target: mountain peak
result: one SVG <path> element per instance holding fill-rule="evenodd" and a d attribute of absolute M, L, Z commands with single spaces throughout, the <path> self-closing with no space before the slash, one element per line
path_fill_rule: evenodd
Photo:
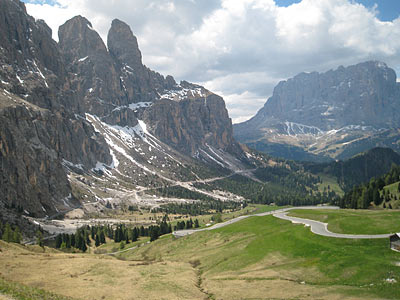
<path fill-rule="evenodd" d="M 75 58 L 81 58 L 100 53 L 104 54 L 108 53 L 106 47 L 99 34 L 93 29 L 92 25 L 86 18 L 79 15 L 69 20 L 59 28 L 59 43 L 61 48 L 65 54 L 68 61 L 71 61 Z"/>
<path fill-rule="evenodd" d="M 110 54 L 114 56 L 119 62 L 124 62 L 134 69 L 141 68 L 143 67 L 142 62 L 142 56 L 138 44 L 137 39 L 132 32 L 130 27 L 124 22 L 118 19 L 114 19 L 112 22 L 111 27 L 108 33 L 107 43 Z"/>
<path fill-rule="evenodd" d="M 336 69 L 321 73 L 316 72 L 308 73 L 301 73 L 285 81 L 281 81 L 275 88 L 273 94 L 258 113 L 246 123 L 235 125 L 235 135 L 240 141 L 249 143 L 263 139 L 279 143 L 294 145 L 315 152 L 319 145 L 325 149 L 327 155 L 334 157 L 338 155 L 344 155 L 345 151 L 335 151 L 344 147 L 364 150 L 371 146 L 372 140 L 365 144 L 367 148 L 353 146 L 351 133 L 354 137 L 354 141 L 360 140 L 361 136 L 365 137 L 380 134 L 381 131 L 400 127 L 400 116 L 399 109 L 400 89 L 396 81 L 396 72 L 381 61 L 367 61 L 346 67 L 341 66 Z M 341 140 L 342 146 L 329 148 L 330 143 L 336 143 Z M 334 136 L 336 141 L 332 142 Z M 320 144 L 325 140 L 324 145 Z M 354 152 L 350 151 L 347 155 Z"/>

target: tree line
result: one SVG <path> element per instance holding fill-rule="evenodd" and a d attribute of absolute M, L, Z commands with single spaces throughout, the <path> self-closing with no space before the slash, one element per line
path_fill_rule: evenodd
<path fill-rule="evenodd" d="M 0 223 L 0 239 L 1 239 L 7 242 L 21 243 L 22 239 L 22 235 L 20 230 L 18 226 L 14 226 L 14 228 L 13 229 L 9 223 L 3 224 L 1 221 Z"/>
<path fill-rule="evenodd" d="M 106 238 L 110 239 L 117 243 L 122 242 L 126 244 L 137 241 L 141 237 L 150 237 L 151 242 L 159 238 L 159 236 L 172 232 L 172 228 L 170 223 L 167 223 L 167 216 L 165 216 L 160 224 L 147 227 L 142 226 L 138 227 L 129 227 L 124 224 L 110 225 L 95 225 L 93 226 L 87 225 L 80 228 L 73 234 L 68 234 L 64 233 L 56 236 L 56 240 L 55 247 L 59 249 L 78 249 L 83 252 L 87 251 L 88 247 L 92 245 L 92 240 L 96 247 L 106 243 Z"/>
<path fill-rule="evenodd" d="M 209 201 L 200 200 L 193 203 L 169 203 L 161 206 L 152 210 L 155 212 L 162 212 L 168 214 L 175 214 L 188 215 L 193 216 L 204 215 L 216 212 L 221 212 L 225 210 L 236 210 L 247 206 L 247 202 L 227 201 L 207 200 Z"/>
<path fill-rule="evenodd" d="M 186 221 L 179 221 L 178 220 L 177 225 L 174 226 L 174 231 L 179 230 L 190 229 L 194 228 L 198 228 L 200 227 L 198 219 L 196 219 L 193 221 L 190 217 L 190 219 L 185 222 Z"/>
<path fill-rule="evenodd" d="M 400 181 L 400 166 L 392 165 L 391 170 L 386 174 L 382 176 L 377 178 L 373 178 L 368 182 L 354 187 L 346 193 L 340 200 L 337 204 L 342 208 L 365 209 L 369 207 L 372 203 L 376 206 L 383 204 L 384 207 L 392 208 L 390 203 L 387 203 L 391 200 L 398 200 L 396 195 L 391 194 L 388 190 L 384 190 L 384 187 L 397 182 Z M 400 183 L 397 188 L 398 193 L 400 193 Z"/>

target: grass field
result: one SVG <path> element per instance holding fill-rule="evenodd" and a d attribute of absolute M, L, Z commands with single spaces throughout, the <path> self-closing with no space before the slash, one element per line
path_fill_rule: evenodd
<path fill-rule="evenodd" d="M 263 205 L 261 204 L 250 204 L 243 209 L 231 212 L 224 212 L 221 216 L 223 222 L 243 215 L 248 215 L 266 212 L 275 210 L 283 208 L 288 206 Z M 191 219 L 193 220 L 198 219 L 201 228 L 208 224 L 212 224 L 211 219 L 213 215 L 210 214 L 206 215 L 202 215 L 189 217 L 189 216 L 178 218 L 180 219 L 174 219 L 171 223 L 173 227 L 177 222 L 183 220 L 185 221 Z"/>
<path fill-rule="evenodd" d="M 148 237 L 141 237 L 135 242 L 129 242 L 131 243 L 125 245 L 124 249 L 120 249 L 120 243 L 115 243 L 113 240 L 107 239 L 107 243 L 101 245 L 95 249 L 93 249 L 93 253 L 97 254 L 101 254 L 112 253 L 117 251 L 126 249 L 141 245 L 142 244 L 147 242 L 151 239 Z"/>
<path fill-rule="evenodd" d="M 400 254 L 389 249 L 387 239 L 375 240 L 361 240 L 337 239 L 313 235 L 308 228 L 269 216 L 249 218 L 217 230 L 201 232 L 185 237 L 177 239 L 167 235 L 154 242 L 134 250 L 120 254 L 118 258 L 92 254 L 67 254 L 47 249 L 44 253 L 40 247 L 26 247 L 0 242 L 0 268 L 1 276 L 0 286 L 13 282 L 18 286 L 23 283 L 37 291 L 43 290 L 61 295 L 78 299 L 330 299 L 400 299 Z M 27 296 L 15 299 L 32 299 Z"/>
<path fill-rule="evenodd" d="M 385 206 L 388 207 L 390 202 L 393 209 L 399 209 L 400 207 L 400 192 L 398 191 L 398 187 L 400 184 L 400 182 L 396 182 L 396 183 L 391 184 L 384 187 L 385 192 L 387 190 L 398 199 L 396 200 L 393 199 L 389 201 L 389 203 L 385 202 Z M 383 202 L 382 204 L 379 206 L 383 206 Z"/>
<path fill-rule="evenodd" d="M 400 254 L 389 249 L 387 240 L 348 240 L 323 237 L 312 234 L 309 229 L 301 225 L 294 225 L 289 222 L 269 216 L 250 218 L 213 232 L 203 232 L 176 240 L 166 238 L 132 253 L 123 254 L 125 259 L 148 259 L 158 261 L 185 261 L 197 265 L 202 279 L 202 288 L 217 299 L 261 298 L 264 294 L 277 299 L 295 298 L 343 299 L 343 295 L 362 298 L 387 298 L 396 299 L 400 298 L 400 285 L 396 283 L 389 283 L 385 280 L 395 279 L 400 282 L 400 269 L 396 265 L 400 260 Z"/>
<path fill-rule="evenodd" d="M 382 210 L 355 210 L 348 209 L 344 210 L 294 210 L 290 211 L 289 215 L 292 216 L 309 219 L 320 221 L 328 224 L 328 229 L 333 232 L 337 233 L 360 234 L 382 234 L 387 233 L 400 232 L 400 211 Z"/>

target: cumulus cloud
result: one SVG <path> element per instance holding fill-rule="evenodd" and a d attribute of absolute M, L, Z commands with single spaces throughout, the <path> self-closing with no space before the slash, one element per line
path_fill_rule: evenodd
<path fill-rule="evenodd" d="M 53 29 L 55 39 L 58 26 L 74 15 L 80 14 L 88 18 L 99 33 L 105 40 L 112 18 L 118 18 L 128 23 L 137 36 L 145 64 L 164 74 L 170 74 L 178 78 L 204 84 L 207 88 L 224 96 L 231 116 L 235 122 L 241 121 L 255 114 L 271 94 L 279 80 L 293 76 L 302 71 L 324 71 L 342 65 L 348 65 L 371 59 L 384 61 L 396 70 L 400 70 L 400 17 L 390 22 L 382 22 L 376 17 L 379 7 L 367 8 L 350 0 L 305 0 L 287 7 L 279 7 L 274 0 L 221 0 L 215 1 L 193 0 L 137 0 L 133 1 L 113 0 L 59 0 L 55 6 L 32 1 L 27 6 L 28 12 L 37 18 L 45 19 Z"/>

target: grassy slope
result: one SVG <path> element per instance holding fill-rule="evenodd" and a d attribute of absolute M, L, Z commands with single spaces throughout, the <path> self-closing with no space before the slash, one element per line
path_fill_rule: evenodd
<path fill-rule="evenodd" d="M 347 210 L 293 210 L 288 215 L 320 221 L 328 224 L 328 229 L 333 232 L 340 233 L 367 234 L 380 234 L 396 232 L 400 232 L 400 211 L 380 210 Z"/>
<path fill-rule="evenodd" d="M 318 188 L 321 193 L 324 191 L 324 187 L 328 192 L 328 185 L 330 188 L 330 190 L 334 191 L 337 195 L 342 196 L 344 195 L 344 193 L 342 189 L 339 185 L 337 181 L 336 177 L 329 175 L 321 173 L 318 174 L 318 175 L 321 179 L 322 183 L 318 184 Z"/>
<path fill-rule="evenodd" d="M 35 248 L 17 246 L 0 242 L 0 271 L 3 278 L 67 296 L 83 299 L 202 299 L 209 297 L 213 299 L 273 298 L 282 299 L 400 299 L 400 269 L 396 264 L 400 263 L 400 254 L 389 250 L 387 239 L 379 240 L 348 240 L 323 237 L 312 234 L 308 228 L 269 216 L 249 218 L 229 226 L 213 231 L 197 233 L 177 240 L 170 235 L 164 236 L 157 241 L 133 251 L 124 253 L 119 255 L 120 260 L 107 256 L 88 254 L 43 253 Z M 389 278 L 397 280 L 396 284 L 385 282 Z"/>
<path fill-rule="evenodd" d="M 112 253 L 121 250 L 120 247 L 120 243 L 115 243 L 114 241 L 107 238 L 107 243 L 99 246 L 94 251 L 95 254 L 99 254 Z M 141 237 L 135 242 L 130 242 L 130 243 L 125 245 L 125 246 L 122 250 L 123 250 L 137 246 L 139 246 L 146 242 L 150 240 L 150 238 L 148 237 Z"/>
<path fill-rule="evenodd" d="M 45 253 L 32 252 L 29 247 L 17 247 L 0 241 L 0 268 L 1 276 L 5 281 L 6 286 L 12 282 L 16 283 L 18 290 L 22 283 L 31 287 L 36 291 L 45 290 L 65 296 L 86 300 L 97 299 L 198 299 L 203 298 L 203 293 L 196 288 L 196 274 L 190 264 L 182 262 L 123 261 L 104 255 L 81 254 L 47 253 L 47 247 Z M 22 295 L 19 299 L 47 299 L 45 298 L 32 298 L 28 295 Z M 8 289 L 4 289 L 2 292 L 10 294 Z M 177 278 L 176 273 L 182 276 Z M 0 286 L 4 286 L 1 281 Z"/>
<path fill-rule="evenodd" d="M 6 281 L 0 278 L 0 299 L 19 299 L 23 300 L 27 299 L 32 300 L 70 300 L 73 298 L 58 295 L 48 292 L 44 290 L 27 286 L 22 284 L 11 282 Z M 9 296 L 2 298 L 2 294 Z"/>
<path fill-rule="evenodd" d="M 335 299 L 335 293 L 364 297 L 368 294 L 371 298 L 390 298 L 395 299 L 400 297 L 400 283 L 389 284 L 384 281 L 388 278 L 394 278 L 400 282 L 399 268 L 393 264 L 400 260 L 400 255 L 388 249 L 388 240 L 354 240 L 336 239 L 318 236 L 311 233 L 308 228 L 268 216 L 250 218 L 213 232 L 204 232 L 176 240 L 165 238 L 136 252 L 123 255 L 128 259 L 152 259 L 162 261 L 187 261 L 199 266 L 204 288 L 218 299 L 222 298 L 261 297 L 267 292 L 270 298 L 278 297 L 289 298 L 307 294 L 324 299 Z M 228 293 L 229 297 L 224 297 L 224 293 Z M 296 290 L 294 295 L 292 288 Z"/>
<path fill-rule="evenodd" d="M 389 203 L 392 205 L 392 208 L 396 209 L 400 208 L 400 193 L 398 190 L 398 186 L 400 183 L 400 182 L 396 182 L 396 183 L 391 184 L 384 187 L 384 190 L 389 190 L 389 192 L 397 197 L 397 200 L 392 200 L 388 202 L 385 203 L 387 208 Z M 382 207 L 383 206 L 383 202 L 380 206 Z"/>

